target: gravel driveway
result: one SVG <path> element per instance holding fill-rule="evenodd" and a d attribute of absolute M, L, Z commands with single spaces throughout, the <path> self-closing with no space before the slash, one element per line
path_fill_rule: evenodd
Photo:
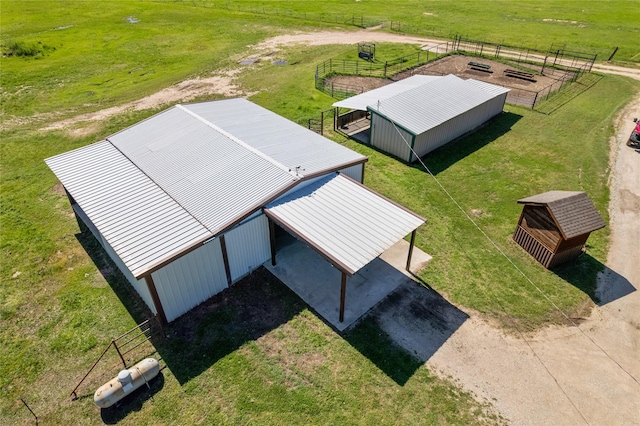
<path fill-rule="evenodd" d="M 620 114 L 615 123 L 617 135 L 611 142 L 611 165 L 612 169 L 610 214 L 611 244 L 605 271 L 598 278 L 598 293 L 601 303 L 579 327 L 551 327 L 525 338 L 505 334 L 488 324 L 472 313 L 465 313 L 453 306 L 438 299 L 435 293 L 415 285 L 399 289 L 401 296 L 382 303 L 372 313 L 382 328 L 398 344 L 424 361 L 430 370 L 451 379 L 482 401 L 491 403 L 505 419 L 516 425 L 576 425 L 583 424 L 606 425 L 640 425 L 640 301 L 640 255 L 640 152 L 624 145 L 632 129 L 632 117 L 640 115 L 640 96 Z M 428 307 L 426 315 L 415 315 L 415 300 Z"/>

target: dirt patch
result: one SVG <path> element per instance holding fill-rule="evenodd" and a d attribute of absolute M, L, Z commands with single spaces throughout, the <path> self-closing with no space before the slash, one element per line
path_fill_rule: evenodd
<path fill-rule="evenodd" d="M 547 69 L 547 74 L 551 73 L 551 75 L 540 75 L 536 74 L 530 79 L 511 77 L 505 71 L 510 70 L 514 70 L 514 66 L 509 65 L 499 62 L 486 59 L 478 59 L 460 55 L 453 55 L 415 69 L 414 72 L 418 74 L 453 74 L 465 79 L 471 78 L 506 87 L 530 90 L 536 92 L 556 82 L 560 75 L 556 73 L 551 69 Z M 490 69 L 469 66 L 469 62 L 479 63 L 490 67 Z M 535 67 L 529 66 L 532 73 L 536 73 L 540 72 L 539 67 Z"/>
<path fill-rule="evenodd" d="M 565 73 L 547 69 L 545 75 L 534 74 L 541 71 L 540 67 L 530 66 L 530 70 L 534 75 L 530 78 L 524 77 L 514 77 L 512 73 L 504 72 L 508 70 L 517 70 L 514 67 L 503 63 L 485 59 L 478 59 L 460 55 L 452 55 L 411 70 L 405 71 L 395 75 L 390 79 L 384 79 L 372 77 L 348 76 L 333 76 L 328 80 L 334 83 L 363 89 L 363 91 L 371 90 L 415 74 L 434 75 L 444 75 L 453 74 L 464 79 L 470 78 L 498 85 L 509 88 L 537 92 L 557 82 Z M 483 68 L 469 65 L 469 62 L 479 63 L 489 68 Z"/>
<path fill-rule="evenodd" d="M 61 182 L 57 182 L 51 189 L 52 193 L 53 193 L 60 196 L 65 195 L 66 197 L 66 192 L 63 185 L 62 186 Z"/>
<path fill-rule="evenodd" d="M 301 384 L 309 385 L 312 383 L 310 378 L 316 373 L 318 369 L 326 365 L 327 361 L 327 355 L 316 351 L 307 351 L 301 352 L 299 348 L 301 339 L 296 328 L 287 323 L 282 326 L 280 330 L 284 335 L 288 336 L 287 339 L 282 339 L 280 333 L 268 333 L 256 340 L 256 344 L 261 348 L 265 355 L 271 358 L 275 364 L 279 365 L 284 371 L 287 378 L 287 384 L 290 389 L 295 388 Z"/>
<path fill-rule="evenodd" d="M 154 94 L 126 104 L 81 115 L 68 119 L 56 122 L 45 127 L 41 130 L 49 130 L 64 129 L 80 122 L 95 122 L 103 120 L 114 115 L 122 113 L 128 110 L 138 111 L 155 108 L 165 105 L 171 105 L 176 103 L 189 101 L 198 97 L 217 94 L 225 97 L 240 96 L 248 96 L 252 94 L 243 92 L 235 83 L 233 76 L 237 73 L 233 71 L 223 75 L 187 80 L 162 90 Z M 71 136 L 83 136 L 92 130 L 91 124 L 68 131 Z"/>

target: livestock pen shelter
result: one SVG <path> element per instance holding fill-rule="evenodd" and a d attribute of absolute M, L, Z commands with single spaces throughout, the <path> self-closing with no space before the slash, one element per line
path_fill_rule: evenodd
<path fill-rule="evenodd" d="M 473 79 L 464 80 L 454 75 L 440 76 L 415 75 L 406 79 L 336 102 L 332 105 L 337 108 L 347 108 L 351 111 L 343 115 L 337 114 L 337 130 L 346 130 L 355 123 L 350 121 L 351 117 L 362 120 L 366 115 L 369 126 L 360 126 L 359 130 L 368 132 L 365 142 L 406 162 L 411 162 L 479 127 L 496 115 L 502 112 L 509 89 Z"/>
<path fill-rule="evenodd" d="M 229 99 L 220 101 L 175 106 L 98 142 L 45 160 L 64 187 L 81 228 L 88 228 L 154 314 L 164 323 L 170 322 L 242 278 L 270 259 L 275 262 L 275 226 L 279 226 L 309 245 L 342 273 L 342 291 L 344 295 L 347 278 L 418 227 L 424 219 L 362 186 L 365 157 L 244 99 Z M 322 210 L 322 218 L 312 215 Z M 341 297 L 341 312 L 345 304 Z"/>
<path fill-rule="evenodd" d="M 546 268 L 550 268 L 575 258 L 581 253 L 590 233 L 604 227 L 605 223 L 589 198 L 584 192 L 563 191 L 550 191 L 519 200 L 517 202 L 524 205 L 513 239 L 519 245 Z"/>

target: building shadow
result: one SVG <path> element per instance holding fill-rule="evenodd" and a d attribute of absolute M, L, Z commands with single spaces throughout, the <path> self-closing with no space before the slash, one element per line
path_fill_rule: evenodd
<path fill-rule="evenodd" d="M 572 260 L 552 268 L 551 271 L 567 282 L 579 289 L 589 296 L 593 302 L 599 306 L 602 306 L 625 296 L 637 290 L 626 278 L 609 268 L 599 261 L 587 253 L 583 254 Z"/>
<path fill-rule="evenodd" d="M 454 306 L 427 285 L 407 279 L 368 313 L 356 326 L 346 332 L 344 337 L 352 346 L 369 359 L 382 371 L 400 385 L 404 385 L 416 371 L 420 367 L 433 356 L 469 317 L 468 315 Z"/>
<path fill-rule="evenodd" d="M 209 299 L 175 320 L 151 336 L 151 341 L 162 361 L 171 371 L 180 384 L 184 384 L 248 342 L 253 341 L 286 323 L 304 310 L 312 308 L 265 268 L 261 267 L 227 289 Z M 408 278 L 379 303 L 356 325 L 339 334 L 395 382 L 403 385 L 468 317 L 431 289 Z M 138 324 L 154 316 L 88 229 L 76 237 L 122 303 Z M 133 411 L 139 410 L 144 402 L 161 389 L 162 385 L 147 392 L 140 388 L 134 396 L 128 397 L 116 406 L 102 411 L 103 421 L 108 424 L 116 423 Z M 162 384 L 165 378 L 157 379 Z"/>
<path fill-rule="evenodd" d="M 131 285 L 127 279 L 94 236 L 85 225 L 81 223 L 81 232 L 75 235 L 76 238 L 106 281 L 137 324 L 154 317 L 154 315 Z"/>
<path fill-rule="evenodd" d="M 196 307 L 169 324 L 164 331 L 165 338 L 154 343 L 163 360 L 179 382 L 183 384 L 205 371 L 222 358 L 235 351 L 248 342 L 253 341 L 286 323 L 306 308 L 304 302 L 300 299 L 266 269 L 262 267 Z"/>
<path fill-rule="evenodd" d="M 144 385 L 137 389 L 114 405 L 108 408 L 101 409 L 101 418 L 104 424 L 116 424 L 125 418 L 131 413 L 140 411 L 145 403 L 149 400 L 153 400 L 153 396 L 163 388 L 165 380 L 162 371 L 157 376 L 148 382 L 148 386 Z"/>
<path fill-rule="evenodd" d="M 433 175 L 437 175 L 464 158 L 472 154 L 507 133 L 522 117 L 521 115 L 505 111 L 489 120 L 481 127 L 427 154 L 422 159 Z M 411 165 L 421 170 L 426 171 L 420 164 L 416 162 Z"/>
<path fill-rule="evenodd" d="M 596 299 L 598 300 L 597 305 L 602 306 L 626 296 L 637 290 L 626 278 L 613 270 L 605 266 L 604 270 L 599 273 L 597 277 Z"/>
<path fill-rule="evenodd" d="M 220 359 L 238 349 L 245 343 L 256 339 L 290 320 L 307 306 L 299 298 L 264 268 L 260 268 L 238 282 L 189 311 L 160 330 L 153 320 L 154 331 L 149 338 L 161 359 L 180 383 L 183 384 L 205 371 Z M 76 237 L 116 295 L 137 324 L 155 317 L 141 298 L 90 231 L 81 227 L 81 232 Z"/>

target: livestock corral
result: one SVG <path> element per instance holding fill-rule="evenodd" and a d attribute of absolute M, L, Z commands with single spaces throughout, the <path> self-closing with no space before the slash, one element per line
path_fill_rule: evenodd
<path fill-rule="evenodd" d="M 542 65 L 528 64 L 524 67 L 484 58 L 479 58 L 463 55 L 450 55 L 415 68 L 401 72 L 387 79 L 375 77 L 335 75 L 330 78 L 330 82 L 337 86 L 346 86 L 359 89 L 364 92 L 417 74 L 428 75 L 445 75 L 452 74 L 462 78 L 479 80 L 509 88 L 510 92 L 506 102 L 514 105 L 533 106 L 550 93 L 557 91 L 566 83 L 578 76 L 576 71 L 559 69 L 548 67 L 543 69 Z"/>

